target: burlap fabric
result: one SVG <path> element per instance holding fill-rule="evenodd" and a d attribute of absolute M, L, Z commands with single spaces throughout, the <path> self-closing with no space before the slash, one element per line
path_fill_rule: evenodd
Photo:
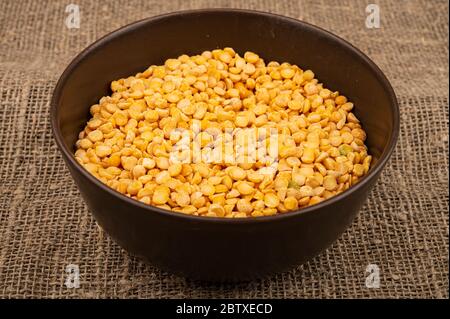
<path fill-rule="evenodd" d="M 367 1 L 271 1 L 204 1 L 198 0 L 176 1 L 76 1 L 81 10 L 81 28 L 69 30 L 64 24 L 67 1 L 2 0 L 0 4 L 0 267 L 0 296 L 4 298 L 38 297 L 89 298 L 99 297 L 142 298 L 190 297 L 197 298 L 243 297 L 258 298 L 370 298 L 374 297 L 399 298 L 431 297 L 448 298 L 448 8 L 447 1 L 378 1 L 381 15 L 381 28 L 369 29 L 365 27 Z M 329 30 L 348 40 L 368 54 L 385 72 L 398 95 L 401 111 L 401 131 L 398 147 L 363 209 L 351 227 L 332 247 L 310 262 L 288 273 L 280 274 L 268 279 L 246 283 L 215 285 L 195 282 L 176 277 L 144 264 L 124 251 L 99 230 L 81 198 L 58 152 L 52 137 L 49 120 L 49 103 L 53 88 L 63 69 L 78 52 L 101 36 L 119 27 L 139 19 L 171 11 L 206 7 L 241 7 L 273 12 L 305 20 Z M 80 269 L 81 288 L 71 289 L 64 286 L 67 264 L 77 264 Z M 366 288 L 366 266 L 376 263 L 380 270 L 380 288 Z"/>

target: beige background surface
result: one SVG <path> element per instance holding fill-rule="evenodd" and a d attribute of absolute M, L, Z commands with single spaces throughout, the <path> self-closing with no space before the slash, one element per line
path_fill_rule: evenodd
<path fill-rule="evenodd" d="M 64 25 L 66 1 L 2 0 L 0 6 L 0 298 L 36 297 L 123 297 L 161 298 L 180 297 L 293 298 L 448 297 L 448 25 L 448 5 L 446 1 L 377 1 L 381 10 L 381 29 L 367 29 L 365 8 L 369 1 L 320 1 L 316 0 L 292 1 L 200 1 L 72 1 L 81 6 L 81 29 L 69 30 Z M 249 283 L 215 285 L 198 283 L 176 277 L 144 264 L 126 253 L 97 228 L 67 171 L 51 136 L 49 120 L 49 102 L 54 85 L 64 68 L 77 53 L 99 37 L 119 27 L 139 19 L 171 11 L 206 7 L 225 7 L 250 8 L 277 13 L 305 20 L 338 34 L 362 50 L 378 64 L 390 80 L 398 97 L 401 110 L 401 134 L 397 149 L 365 206 L 349 230 L 329 249 L 308 263 L 288 273 Z M 79 265 L 81 273 L 81 288 L 69 290 L 64 284 L 66 266 L 71 263 Z M 380 289 L 365 288 L 366 266 L 371 263 L 377 264 L 382 272 Z"/>

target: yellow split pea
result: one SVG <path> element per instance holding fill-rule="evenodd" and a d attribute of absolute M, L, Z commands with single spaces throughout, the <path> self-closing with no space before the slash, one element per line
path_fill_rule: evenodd
<path fill-rule="evenodd" d="M 326 88 L 315 77 L 313 72 L 288 63 L 266 62 L 257 53 L 247 52 L 242 57 L 231 48 L 207 51 L 195 56 L 183 55 L 175 59 L 168 59 L 162 66 L 153 65 L 134 76 L 111 82 L 112 95 L 104 97 L 90 108 L 92 117 L 80 134 L 76 146 L 75 157 L 88 171 L 108 186 L 132 198 L 147 204 L 192 215 L 231 218 L 268 216 L 287 212 L 318 203 L 349 188 L 368 172 L 372 158 L 365 147 L 366 134 L 352 111 L 353 105 L 346 97 Z M 257 129 L 254 140 L 232 132 L 242 132 L 249 129 Z"/>

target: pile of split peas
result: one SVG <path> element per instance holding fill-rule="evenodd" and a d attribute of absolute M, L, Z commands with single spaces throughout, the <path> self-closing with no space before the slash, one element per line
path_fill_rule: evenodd
<path fill-rule="evenodd" d="M 366 134 L 352 110 L 354 105 L 343 96 L 324 87 L 315 77 L 313 72 L 288 63 L 266 62 L 255 53 L 247 51 L 242 57 L 231 48 L 209 51 L 193 56 L 183 55 L 175 59 L 169 59 L 161 66 L 153 65 L 141 73 L 111 82 L 112 95 L 104 97 L 89 109 L 92 117 L 79 135 L 75 154 L 76 160 L 93 175 L 111 188 L 143 203 L 192 215 L 218 217 L 255 217 L 279 214 L 316 204 L 349 188 L 368 172 L 372 159 L 365 144 Z"/>

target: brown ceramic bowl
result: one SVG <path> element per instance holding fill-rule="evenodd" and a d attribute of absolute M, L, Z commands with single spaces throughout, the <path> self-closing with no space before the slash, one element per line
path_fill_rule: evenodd
<path fill-rule="evenodd" d="M 247 280 L 283 271 L 305 262 L 331 245 L 351 223 L 383 169 L 395 146 L 399 131 L 399 110 L 393 89 L 379 68 L 364 54 L 342 39 L 322 29 L 297 20 L 273 14 L 244 10 L 220 9 L 207 9 L 171 13 L 136 22 L 111 33 L 97 41 L 78 55 L 65 70 L 56 86 L 51 103 L 51 122 L 55 139 L 72 176 L 98 224 L 120 245 L 132 253 L 165 270 L 192 278 L 207 280 Z M 343 193 L 316 205 L 293 212 L 274 216 L 242 219 L 227 219 L 189 216 L 156 208 L 131 199 L 104 185 L 77 163 L 73 155 L 77 136 L 90 116 L 89 107 L 101 97 L 110 93 L 109 85 L 112 80 L 134 74 L 153 64 L 162 64 L 165 59 L 183 54 L 197 54 L 203 51 L 230 46 L 241 53 L 250 50 L 258 53 L 266 60 L 286 61 L 314 71 L 318 78 L 330 88 L 341 92 L 354 102 L 356 113 L 368 135 L 367 144 L 375 162 L 368 174 L 358 183 Z"/>

